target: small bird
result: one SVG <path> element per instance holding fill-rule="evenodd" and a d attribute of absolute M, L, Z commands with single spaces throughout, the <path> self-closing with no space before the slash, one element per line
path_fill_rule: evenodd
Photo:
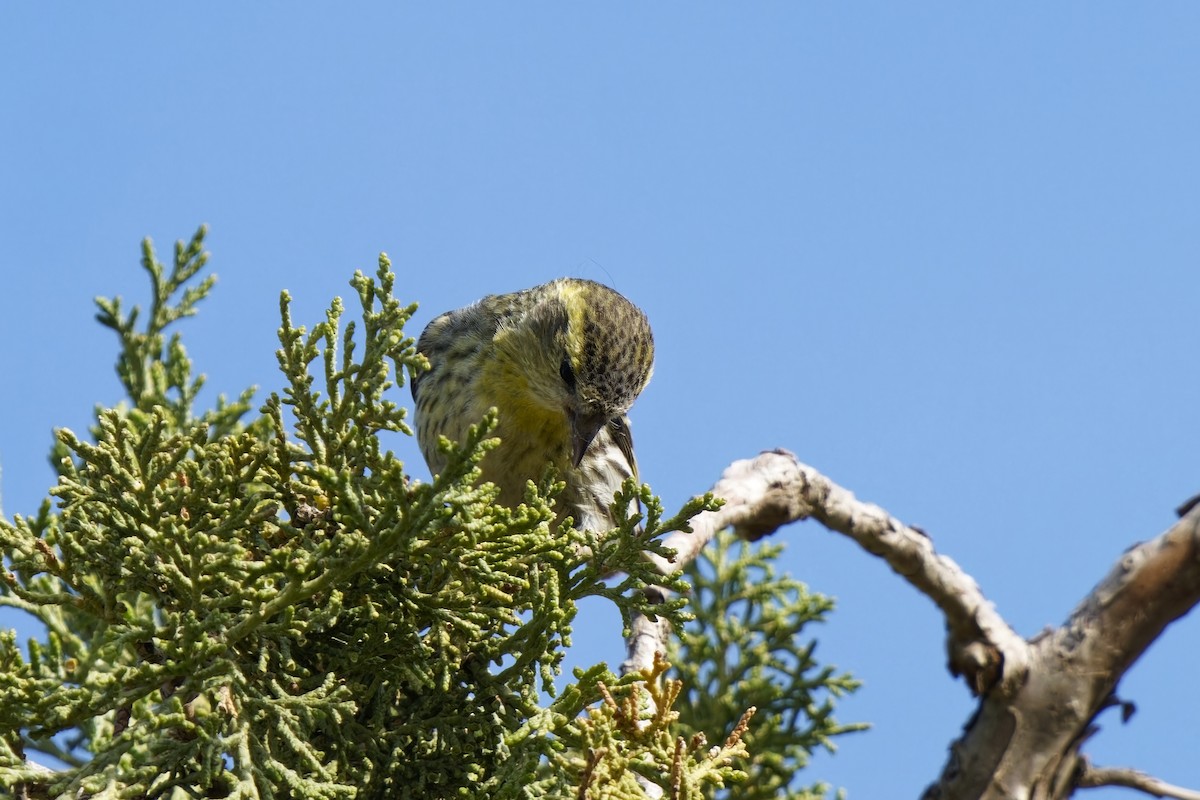
<path fill-rule="evenodd" d="M 513 508 L 522 502 L 527 480 L 539 480 L 550 463 L 567 486 L 558 501 L 560 519 L 570 514 L 576 527 L 600 531 L 615 526 L 609 506 L 624 479 L 638 476 L 627 412 L 651 377 L 654 341 L 645 313 L 616 291 L 588 279 L 563 278 L 522 291 L 488 296 L 470 305 L 442 314 L 427 325 L 416 347 L 429 361 L 430 369 L 413 377 L 412 386 L 419 446 L 433 474 L 445 469 L 446 457 L 438 451 L 439 435 L 459 442 L 492 406 L 499 412 L 496 434 L 502 442 L 481 461 L 482 477 L 499 487 L 499 502 Z"/>

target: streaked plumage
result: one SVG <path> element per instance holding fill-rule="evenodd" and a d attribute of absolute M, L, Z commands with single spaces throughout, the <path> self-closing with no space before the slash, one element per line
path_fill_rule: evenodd
<path fill-rule="evenodd" d="M 611 527 L 610 504 L 623 479 L 638 474 L 626 413 L 649 379 L 653 360 L 653 339 L 647 319 L 639 309 L 615 291 L 590 280 L 564 278 L 523 291 L 491 296 L 433 319 L 422 334 L 416 348 L 429 359 L 431 369 L 412 380 L 419 445 L 433 473 L 438 474 L 446 463 L 437 449 L 438 436 L 461 442 L 469 426 L 480 421 L 490 407 L 498 408 L 500 445 L 481 462 L 485 478 L 500 488 L 500 502 L 513 507 L 522 501 L 527 480 L 538 480 L 551 462 L 567 485 L 559 500 L 560 513 L 573 516 L 577 526 L 599 530 Z"/>

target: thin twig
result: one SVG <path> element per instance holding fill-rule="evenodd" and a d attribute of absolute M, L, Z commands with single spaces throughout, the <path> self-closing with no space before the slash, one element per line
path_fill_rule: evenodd
<path fill-rule="evenodd" d="M 1096 788 L 1108 786 L 1117 786 L 1139 790 L 1155 797 L 1179 800 L 1200 800 L 1200 792 L 1172 785 L 1139 771 L 1128 768 L 1096 767 L 1085 761 L 1077 779 L 1077 787 L 1082 788 Z"/>

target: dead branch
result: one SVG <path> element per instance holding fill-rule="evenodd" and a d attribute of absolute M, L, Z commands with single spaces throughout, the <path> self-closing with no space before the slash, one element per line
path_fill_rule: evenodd
<path fill-rule="evenodd" d="M 787 450 L 764 451 L 754 459 L 736 461 L 727 468 L 711 491 L 726 503 L 716 512 L 702 512 L 692 522 L 692 532 L 673 533 L 664 543 L 678 553 L 673 561 L 655 560 L 664 574 L 691 561 L 721 528 L 732 527 L 744 538 L 755 540 L 769 534 L 785 524 L 812 517 L 830 529 L 848 535 L 869 552 L 884 559 L 900 575 L 935 602 L 947 618 L 949 667 L 954 675 L 964 675 L 973 691 L 979 694 L 1002 682 L 1010 691 L 1020 684 L 1028 659 L 1028 645 L 1002 619 L 974 581 L 952 560 L 935 552 L 931 541 L 923 532 L 903 524 L 877 506 L 856 500 L 853 494 L 799 461 Z"/>
<path fill-rule="evenodd" d="M 1139 780 L 1135 787 L 1161 796 L 1200 800 L 1200 795 L 1127 770 L 1107 771 L 1087 766 L 1079 749 L 1095 731 L 1094 718 L 1111 705 L 1119 679 L 1168 625 L 1200 602 L 1200 503 L 1184 504 L 1180 521 L 1159 537 L 1129 549 L 1062 625 L 1027 642 L 1016 634 L 985 597 L 976 582 L 948 557 L 937 553 L 925 532 L 902 523 L 877 506 L 864 502 L 785 451 L 777 450 L 729 465 L 712 491 L 726 502 L 718 511 L 701 513 L 692 522 L 692 531 L 673 534 L 665 543 L 677 552 L 674 560 L 654 559 L 664 575 L 691 561 L 721 528 L 731 527 L 747 539 L 762 538 L 787 523 L 812 517 L 829 529 L 848 536 L 932 600 L 947 619 L 949 670 L 964 677 L 981 704 L 952 748 L 941 778 L 922 795 L 927 800 L 957 798 L 1021 798 L 1057 800 L 1097 781 Z M 647 620 L 636 620 L 625 669 L 644 669 L 664 646 L 666 631 Z"/>
<path fill-rule="evenodd" d="M 1080 747 L 1095 731 L 1095 717 L 1110 705 L 1119 679 L 1168 625 L 1191 609 L 1200 599 L 1200 507 L 1195 507 L 1165 533 L 1127 551 L 1061 626 L 1032 641 L 1028 679 L 1012 698 L 985 697 L 959 740 L 952 745 L 950 759 L 937 783 L 927 789 L 925 798 L 997 798 L 1020 797 L 1056 799 L 1069 796 L 1085 771 Z"/>

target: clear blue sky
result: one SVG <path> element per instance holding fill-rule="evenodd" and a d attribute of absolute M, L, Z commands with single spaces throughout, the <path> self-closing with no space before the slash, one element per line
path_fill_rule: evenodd
<path fill-rule="evenodd" d="M 423 303 L 413 332 L 441 310 L 569 273 L 608 282 L 646 308 L 659 342 L 655 377 L 632 414 L 642 473 L 671 507 L 710 486 L 729 461 L 780 446 L 931 535 L 939 548 L 966 568 L 1022 634 L 1060 623 L 1128 545 L 1164 530 L 1177 503 L 1200 490 L 1196 445 L 1200 279 L 1200 9 L 1195 3 L 907 4 L 900 3 L 644 4 L 344 4 L 334 12 L 303 5 L 3 4 L 0 15 L 0 446 L 4 513 L 31 513 L 53 478 L 45 459 L 54 425 L 86 430 L 94 404 L 116 402 L 115 339 L 92 321 L 94 295 L 147 301 L 137 242 L 150 234 L 163 252 L 207 221 L 218 289 L 184 330 L 185 342 L 214 389 L 232 395 L 251 384 L 274 389 L 278 291 L 291 290 L 296 319 L 314 322 L 356 269 L 372 270 L 380 250 L 393 256 L 403 296 Z M 973 703 L 943 668 L 942 623 L 932 604 L 851 543 L 808 523 L 783 530 L 789 571 L 838 600 L 839 610 L 821 631 L 818 654 L 866 682 L 839 717 L 874 722 L 873 731 L 844 739 L 839 756 L 817 758 L 807 776 L 847 787 L 852 800 L 914 796 L 936 776 Z M 1131 765 L 1200 788 L 1196 730 L 1200 628 L 1189 618 L 1174 626 L 1119 687 L 1139 711 L 1124 727 L 1111 712 L 1087 750 L 1100 764 Z M 621 660 L 623 646 L 614 620 L 580 626 L 574 663 Z M 406 442 L 399 454 L 425 475 L 415 447 Z"/>

